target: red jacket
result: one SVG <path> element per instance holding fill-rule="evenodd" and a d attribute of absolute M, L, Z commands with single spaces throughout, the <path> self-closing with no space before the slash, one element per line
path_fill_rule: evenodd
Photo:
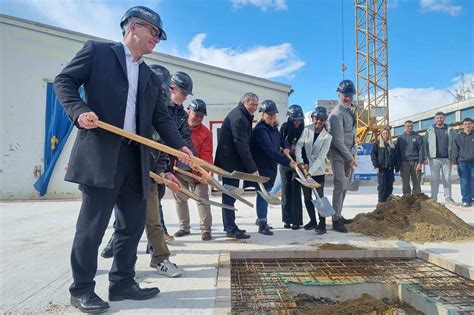
<path fill-rule="evenodd" d="M 210 130 L 201 123 L 201 124 L 195 127 L 190 127 L 192 142 L 195 149 L 197 157 L 209 162 L 209 163 L 213 163 L 213 159 L 212 155 L 213 151 L 212 142 L 212 136 Z"/>

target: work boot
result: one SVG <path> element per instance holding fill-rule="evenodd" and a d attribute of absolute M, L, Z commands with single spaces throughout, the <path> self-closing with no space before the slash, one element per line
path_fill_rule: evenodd
<path fill-rule="evenodd" d="M 255 223 L 258 227 L 260 224 L 260 219 L 257 218 Z M 267 229 L 271 230 L 272 228 L 273 230 L 273 227 L 269 225 L 268 224 L 267 222 Z"/>
<path fill-rule="evenodd" d="M 316 222 L 311 220 L 310 222 L 305 225 L 304 224 L 304 229 L 307 230 L 311 230 L 315 228 L 316 226 Z"/>
<path fill-rule="evenodd" d="M 101 253 L 101 256 L 104 258 L 112 258 L 113 256 L 113 243 L 115 236 L 114 232 L 111 237 L 105 247 Z"/>
<path fill-rule="evenodd" d="M 174 237 L 182 237 L 190 234 L 190 231 L 186 231 L 183 229 L 179 229 L 178 231 L 174 233 Z"/>
<path fill-rule="evenodd" d="M 266 235 L 273 235 L 273 232 L 268 229 L 268 225 L 266 221 L 262 220 L 260 220 L 259 226 L 259 230 L 257 231 L 261 234 Z"/>
<path fill-rule="evenodd" d="M 332 229 L 335 231 L 343 233 L 347 233 L 348 231 L 346 227 L 345 227 L 343 222 L 342 219 L 340 219 L 336 221 L 333 221 L 333 225 Z"/>
<path fill-rule="evenodd" d="M 326 227 L 326 223 L 325 218 L 320 218 L 320 220 L 318 226 L 316 226 L 315 231 L 317 235 L 321 235 L 327 233 Z"/>
<path fill-rule="evenodd" d="M 350 224 L 354 221 L 351 219 L 345 219 L 345 218 L 341 216 L 341 217 L 340 221 L 341 220 L 343 224 Z"/>

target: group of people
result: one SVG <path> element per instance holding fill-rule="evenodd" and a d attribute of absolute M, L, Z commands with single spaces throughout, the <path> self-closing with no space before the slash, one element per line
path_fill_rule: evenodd
<path fill-rule="evenodd" d="M 457 170 L 460 180 L 462 203 L 462 207 L 471 207 L 473 203 L 474 193 L 474 138 L 472 130 L 472 118 L 467 117 L 462 122 L 462 129 L 458 132 L 445 123 L 445 113 L 437 112 L 434 118 L 434 124 L 427 129 L 423 137 L 413 131 L 413 121 L 407 120 L 404 124 L 404 133 L 398 136 L 395 143 L 392 139 L 389 128 L 382 129 L 376 141 L 372 147 L 371 157 L 373 165 L 378 175 L 378 203 L 384 203 L 393 191 L 394 173 L 400 171 L 402 182 L 402 195 L 421 193 L 422 165 L 429 165 L 431 177 L 431 199 L 436 203 L 438 196 L 438 192 L 441 179 L 443 183 L 445 202 L 452 205 L 457 204 L 452 197 L 451 180 L 451 174 L 453 167 Z"/>
<path fill-rule="evenodd" d="M 138 6 L 129 9 L 120 21 L 123 37 L 122 43 L 88 41 L 55 79 L 55 91 L 68 116 L 79 130 L 71 154 L 65 179 L 78 184 L 82 194 L 82 204 L 77 221 L 71 256 L 73 282 L 70 288 L 71 304 L 83 312 L 105 312 L 111 307 L 94 292 L 98 250 L 113 212 L 115 217 L 114 232 L 101 256 L 114 258 L 109 275 L 109 301 L 150 299 L 159 293 L 159 288 L 140 288 L 134 278 L 138 243 L 145 229 L 148 241 L 147 250 L 151 257 L 150 264 L 158 273 L 171 277 L 181 276 L 182 271 L 169 260 L 170 252 L 166 242 L 171 237 L 166 230 L 161 202 L 166 188 L 148 177 L 151 171 L 168 180 L 166 185 L 174 194 L 180 226 L 173 237 L 183 237 L 190 234 L 190 221 L 187 200 L 179 191 L 183 187 L 192 191 L 204 199 L 209 199 L 209 186 L 200 172 L 190 161 L 196 156 L 229 172 L 238 171 L 269 177 L 269 181 L 255 189 L 270 191 L 274 185 L 279 165 L 283 186 L 282 220 L 285 228 L 299 229 L 303 224 L 301 192 L 311 221 L 303 227 L 319 234 L 327 233 L 325 218 L 320 216 L 318 224 L 312 201 L 312 191 L 297 182 L 295 169 L 299 168 L 320 185 L 318 195 L 323 197 L 327 156 L 331 162 L 334 179 L 333 206 L 336 212 L 332 218 L 334 231 L 347 232 L 345 225 L 349 222 L 341 214 L 346 192 L 342 180 L 351 176 L 356 166 L 356 119 L 353 98 L 356 89 L 350 80 L 343 80 L 338 86 L 339 103 L 329 117 L 325 107 L 317 107 L 311 114 L 312 124 L 304 126 L 303 109 L 298 105 L 289 106 L 286 120 L 278 130 L 277 104 L 272 100 L 260 101 L 255 93 L 244 93 L 237 106 L 226 116 L 221 128 L 215 158 L 213 162 L 211 132 L 201 123 L 208 110 L 205 101 L 195 98 L 185 110 L 183 105 L 188 95 L 192 95 L 193 81 L 187 73 L 180 71 L 172 74 L 162 65 L 145 65 L 142 56 L 150 53 L 159 42 L 167 38 L 159 14 L 146 7 Z M 131 133 L 155 140 L 182 152 L 181 157 L 177 158 L 98 128 L 98 119 Z M 451 158 L 463 174 L 467 168 L 472 173 L 472 151 L 466 155 L 464 147 L 473 137 L 456 137 L 457 152 Z M 234 211 L 222 208 L 223 227 L 227 237 L 241 239 L 251 236 L 237 226 Z M 198 202 L 202 241 L 211 241 L 212 216 L 208 203 Z M 264 235 L 273 235 L 267 220 L 268 204 L 259 193 L 256 200 L 258 232 Z M 401 159 L 380 152 L 381 159 L 377 158 L 377 168 L 389 184 L 390 170 L 399 165 L 390 163 Z M 434 157 L 432 169 L 445 169 L 444 147 L 436 144 L 427 148 L 428 158 Z M 401 160 L 401 168 L 416 176 L 423 159 L 413 161 L 411 153 L 406 153 L 407 160 Z M 379 151 L 394 149 L 389 137 L 383 132 Z M 233 207 L 235 199 L 223 193 L 222 204 Z M 239 187 L 239 179 L 223 178 L 223 184 Z M 436 129 L 429 139 L 444 136 Z M 260 113 L 256 126 L 252 127 L 257 109 Z M 81 98 L 78 91 L 83 85 L 86 99 Z M 389 195 L 391 191 L 388 187 L 383 190 L 383 196 Z M 411 139 L 406 146 L 415 149 Z M 420 146 L 419 151 L 424 159 L 424 154 Z"/>

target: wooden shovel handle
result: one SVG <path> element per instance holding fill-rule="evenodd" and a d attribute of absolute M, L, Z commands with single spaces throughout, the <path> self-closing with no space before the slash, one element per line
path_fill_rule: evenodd
<path fill-rule="evenodd" d="M 169 180 L 155 173 L 150 171 L 149 174 L 150 177 L 158 183 L 163 184 L 164 184 L 167 186 L 171 184 L 172 182 Z M 188 197 L 192 199 L 196 200 L 195 196 L 185 188 L 181 187 L 179 191 L 180 192 L 184 194 Z"/>
<path fill-rule="evenodd" d="M 198 181 L 201 181 L 202 179 L 202 178 L 192 173 L 175 166 L 173 168 L 174 172 L 175 171 L 189 177 Z"/>
<path fill-rule="evenodd" d="M 305 177 L 301 171 L 301 169 L 296 165 L 294 168 L 298 175 L 301 179 L 305 179 Z M 289 153 L 284 151 L 284 155 L 290 159 L 290 161 L 295 162 Z"/>
<path fill-rule="evenodd" d="M 104 122 L 97 119 L 95 121 L 98 127 L 124 137 L 164 152 L 171 155 L 178 157 L 178 158 L 184 156 L 186 153 L 183 152 L 152 140 L 129 132 L 125 130 Z M 220 175 L 223 175 L 227 173 L 226 171 L 208 162 L 197 157 L 194 156 L 190 158 L 191 162 L 197 165 L 203 166 L 208 169 Z M 87 118 L 91 121 L 94 121 L 93 117 L 89 115 Z"/>

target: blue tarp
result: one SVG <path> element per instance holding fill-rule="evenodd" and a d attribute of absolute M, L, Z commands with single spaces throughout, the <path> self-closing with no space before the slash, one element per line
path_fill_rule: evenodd
<path fill-rule="evenodd" d="M 44 166 L 45 170 L 41 177 L 37 181 L 34 185 L 35 189 L 39 192 L 40 196 L 44 196 L 46 194 L 49 182 L 56 163 L 72 130 L 73 126 L 56 96 L 52 83 L 48 83 L 47 88 L 46 106 L 45 125 L 44 161 Z M 80 93 L 82 94 L 82 87 Z"/>

